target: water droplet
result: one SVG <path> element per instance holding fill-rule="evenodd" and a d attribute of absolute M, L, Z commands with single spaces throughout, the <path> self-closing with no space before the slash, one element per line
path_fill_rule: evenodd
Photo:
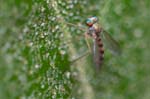
<path fill-rule="evenodd" d="M 65 10 L 62 11 L 63 14 L 67 14 L 67 11 Z"/>
<path fill-rule="evenodd" d="M 41 12 L 44 12 L 45 10 L 45 8 L 43 6 L 41 9 Z"/>
<path fill-rule="evenodd" d="M 51 20 L 54 21 L 56 20 L 56 17 L 52 17 Z"/>
<path fill-rule="evenodd" d="M 72 4 L 68 6 L 70 7 L 69 8 L 71 9 L 75 6 Z"/>
<path fill-rule="evenodd" d="M 40 92 L 37 94 L 40 96 L 43 94 Z"/>
<path fill-rule="evenodd" d="M 40 66 L 39 64 L 36 64 L 35 67 L 36 68 L 38 69 Z"/>
<path fill-rule="evenodd" d="M 35 35 L 38 35 L 40 33 L 36 32 L 35 31 Z"/>
<path fill-rule="evenodd" d="M 52 29 L 51 32 L 54 33 L 55 31 L 55 29 Z"/>
<path fill-rule="evenodd" d="M 33 42 L 30 42 L 29 45 L 30 47 L 33 46 Z"/>
<path fill-rule="evenodd" d="M 44 32 L 44 35 L 47 36 L 49 34 L 46 32 Z"/>
<path fill-rule="evenodd" d="M 42 83 L 41 88 L 44 89 L 45 87 L 44 83 L 43 85 Z"/>
<path fill-rule="evenodd" d="M 34 24 L 33 27 L 37 27 L 37 24 Z"/>
<path fill-rule="evenodd" d="M 76 55 L 72 55 L 72 59 L 75 59 L 77 56 Z"/>
<path fill-rule="evenodd" d="M 57 59 L 56 58 L 56 54 L 54 55 L 53 56 L 53 60 Z"/>
<path fill-rule="evenodd" d="M 56 96 L 54 95 L 52 95 L 52 99 L 56 99 Z"/>
<path fill-rule="evenodd" d="M 28 26 L 27 28 L 26 26 L 23 30 L 24 33 L 27 33 L 29 30 Z"/>
<path fill-rule="evenodd" d="M 50 1 L 48 0 L 46 0 L 46 2 L 48 5 Z"/>
<path fill-rule="evenodd" d="M 39 36 L 42 38 L 44 38 L 44 35 L 42 34 Z"/>
<path fill-rule="evenodd" d="M 51 78 L 47 77 L 48 82 L 52 81 L 51 80 Z"/>
<path fill-rule="evenodd" d="M 73 13 L 69 13 L 69 16 L 73 16 L 75 14 Z"/>
<path fill-rule="evenodd" d="M 66 51 L 64 50 L 60 50 L 60 54 L 62 55 L 66 54 Z"/>
<path fill-rule="evenodd" d="M 68 79 L 70 78 L 71 73 L 70 72 L 66 72 L 66 74 L 65 74 Z"/>
<path fill-rule="evenodd" d="M 72 75 L 77 77 L 78 73 L 74 71 L 72 74 Z"/>
<path fill-rule="evenodd" d="M 20 99 L 27 99 L 27 97 L 23 96 L 21 96 Z"/>
<path fill-rule="evenodd" d="M 29 70 L 29 74 L 32 75 L 33 73 L 33 71 L 31 70 Z"/>
<path fill-rule="evenodd" d="M 45 26 L 45 25 L 44 21 L 42 24 L 41 22 L 41 26 Z"/>
<path fill-rule="evenodd" d="M 64 34 L 62 33 L 61 32 L 60 37 L 64 37 Z"/>
<path fill-rule="evenodd" d="M 49 40 L 47 41 L 48 45 L 51 45 L 51 41 Z"/>
<path fill-rule="evenodd" d="M 59 29 L 59 25 L 56 25 L 55 29 L 57 29 L 55 30 Z"/>
<path fill-rule="evenodd" d="M 48 58 L 49 57 L 49 53 L 46 53 L 45 57 Z"/>
<path fill-rule="evenodd" d="M 55 86 L 55 89 L 58 89 L 58 86 Z"/>
<path fill-rule="evenodd" d="M 64 6 L 67 4 L 64 2 L 61 3 L 63 7 Z"/>
<path fill-rule="evenodd" d="M 78 1 L 79 0 L 74 0 L 74 4 L 76 4 Z"/>

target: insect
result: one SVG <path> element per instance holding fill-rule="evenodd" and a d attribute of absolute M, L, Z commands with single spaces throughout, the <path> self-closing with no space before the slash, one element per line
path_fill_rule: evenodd
<path fill-rule="evenodd" d="M 96 70 L 99 70 L 103 63 L 104 57 L 104 47 L 107 47 L 112 53 L 112 54 L 116 55 L 120 55 L 121 53 L 121 51 L 118 43 L 103 29 L 98 22 L 98 18 L 94 16 L 92 17 L 91 17 L 86 20 L 86 24 L 88 27 L 88 29 L 86 30 L 82 28 L 78 27 L 80 29 L 84 31 L 85 31 L 85 37 L 91 37 L 93 40 L 93 45 L 92 49 L 93 59 L 94 65 L 95 63 Z M 77 26 L 75 25 L 70 23 L 66 23 L 73 26 Z M 87 41 L 87 44 L 89 48 L 90 49 L 91 49 L 89 44 Z"/>
<path fill-rule="evenodd" d="M 121 51 L 118 43 L 103 29 L 98 23 L 98 18 L 94 16 L 95 17 L 91 17 L 87 19 L 86 23 L 88 27 L 88 29 L 86 33 L 86 35 L 87 35 L 93 38 L 93 60 L 95 64 L 97 70 L 98 69 L 99 69 L 103 63 L 104 57 L 104 48 L 103 43 L 104 41 L 106 45 L 105 46 L 110 49 L 112 53 L 116 55 L 120 55 L 121 53 Z"/>

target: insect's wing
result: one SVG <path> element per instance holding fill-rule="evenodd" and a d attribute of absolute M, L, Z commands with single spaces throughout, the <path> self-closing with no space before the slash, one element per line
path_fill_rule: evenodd
<path fill-rule="evenodd" d="M 97 71 L 98 70 L 99 70 L 102 64 L 102 60 L 100 60 L 100 55 L 101 57 L 100 53 L 101 54 L 100 52 L 99 54 L 98 45 L 95 39 L 93 41 L 93 53 L 92 51 L 93 57 L 93 61 Z"/>
<path fill-rule="evenodd" d="M 120 55 L 121 54 L 121 50 L 119 44 L 118 45 L 117 41 L 114 40 L 110 35 L 111 34 L 108 34 L 104 29 L 101 34 L 101 36 L 105 46 L 111 51 L 113 55 Z"/>

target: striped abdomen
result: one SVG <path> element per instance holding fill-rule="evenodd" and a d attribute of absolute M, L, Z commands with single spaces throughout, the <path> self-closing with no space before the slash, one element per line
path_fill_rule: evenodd
<path fill-rule="evenodd" d="M 98 46 L 99 56 L 99 65 L 103 65 L 102 64 L 104 57 L 104 50 L 102 41 L 100 37 L 97 37 L 96 40 Z"/>

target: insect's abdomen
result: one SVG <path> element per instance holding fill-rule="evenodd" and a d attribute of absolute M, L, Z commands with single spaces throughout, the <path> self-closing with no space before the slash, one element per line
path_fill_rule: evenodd
<path fill-rule="evenodd" d="M 99 57 L 99 65 L 103 65 L 102 64 L 104 57 L 104 50 L 102 41 L 100 37 L 96 38 L 96 40 L 98 45 Z"/>

